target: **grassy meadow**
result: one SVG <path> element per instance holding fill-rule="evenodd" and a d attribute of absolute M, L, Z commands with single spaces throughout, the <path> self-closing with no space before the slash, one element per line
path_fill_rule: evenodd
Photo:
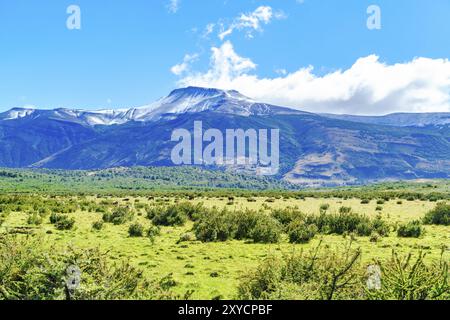
<path fill-rule="evenodd" d="M 48 212 L 40 212 L 37 222 L 30 221 L 30 215 L 37 216 L 35 212 L 39 212 L 39 204 L 22 204 L 5 215 L 0 234 L 12 234 L 16 237 L 38 237 L 43 247 L 64 251 L 69 247 L 80 248 L 97 248 L 108 253 L 110 262 L 126 260 L 133 266 L 143 271 L 145 277 L 158 280 L 172 274 L 171 290 L 182 297 L 187 291 L 191 299 L 238 299 L 238 288 L 243 279 L 269 257 L 277 257 L 312 250 L 320 243 L 330 250 L 344 248 L 352 241 L 351 247 L 362 250 L 358 261 L 363 268 L 378 260 L 390 260 L 393 250 L 402 255 L 425 253 L 424 262 L 450 261 L 450 225 L 424 225 L 420 237 L 399 237 L 396 231 L 400 225 L 423 219 L 427 213 L 437 206 L 436 199 L 410 199 L 391 197 L 385 201 L 378 198 L 362 201 L 362 197 L 335 197 L 318 193 L 315 197 L 290 197 L 283 194 L 270 196 L 256 193 L 251 196 L 225 196 L 226 192 L 217 195 L 198 192 L 195 196 L 182 194 L 165 196 L 160 194 L 154 196 L 131 194 L 69 195 L 57 195 L 35 194 L 27 197 L 38 197 L 44 201 L 52 201 L 53 205 Z M 262 215 L 269 215 L 275 210 L 288 208 L 312 216 L 323 214 L 338 214 L 342 207 L 351 208 L 352 212 L 374 219 L 379 216 L 390 225 L 389 232 L 384 237 L 360 236 L 353 233 L 336 234 L 319 232 L 311 239 L 302 243 L 291 243 L 287 234 L 283 232 L 278 240 L 261 243 L 248 239 L 231 239 L 210 242 L 200 241 L 192 236 L 181 242 L 182 236 L 194 234 L 195 219 L 187 219 L 184 223 L 177 225 L 160 226 L 158 235 L 150 238 L 144 235 L 130 236 L 130 226 L 137 223 L 146 230 L 154 225 L 148 214 L 151 210 L 187 202 L 201 208 L 242 212 L 250 210 Z M 73 220 L 73 226 L 59 231 L 49 216 L 58 204 L 72 208 L 64 214 Z M 133 217 L 120 224 L 104 223 L 104 213 L 118 207 L 126 207 L 133 211 Z M 96 229 L 93 224 L 101 221 L 102 226 Z"/>

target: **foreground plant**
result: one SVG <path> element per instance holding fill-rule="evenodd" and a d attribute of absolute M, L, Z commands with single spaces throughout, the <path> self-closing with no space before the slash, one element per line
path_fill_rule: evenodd
<path fill-rule="evenodd" d="M 367 290 L 367 295 L 368 299 L 379 300 L 437 300 L 450 299 L 449 266 L 449 262 L 444 260 L 444 248 L 440 260 L 436 263 L 426 264 L 424 260 L 426 255 L 421 253 L 414 259 L 411 254 L 403 258 L 393 251 L 391 261 L 381 262 L 377 262 L 381 270 L 381 280 L 382 285 L 379 290 Z"/>
<path fill-rule="evenodd" d="M 421 253 L 415 260 L 411 254 L 402 259 L 395 251 L 390 261 L 376 261 L 374 265 L 367 268 L 361 264 L 361 249 L 351 249 L 351 244 L 344 250 L 334 250 L 323 248 L 320 243 L 316 248 L 308 253 L 291 254 L 281 257 L 271 256 L 264 260 L 254 271 L 247 274 L 242 278 L 238 288 L 238 298 L 243 299 L 308 300 L 366 300 L 450 300 L 449 267 L 449 262 L 444 260 L 444 250 L 440 262 L 428 264 L 424 261 L 425 255 Z M 367 278 L 367 269 L 372 270 L 381 270 L 375 279 Z"/>
<path fill-rule="evenodd" d="M 182 298 L 173 293 L 171 289 L 177 283 L 169 276 L 161 280 L 149 280 L 143 274 L 142 270 L 137 269 L 127 261 L 113 262 L 108 254 L 102 252 L 98 249 L 81 250 L 69 248 L 65 251 L 60 251 L 52 247 L 47 247 L 41 238 L 0 235 L 0 300 L 59 300 L 63 299 L 88 300 L 165 299 L 177 299 Z M 189 298 L 188 294 L 183 298 Z"/>

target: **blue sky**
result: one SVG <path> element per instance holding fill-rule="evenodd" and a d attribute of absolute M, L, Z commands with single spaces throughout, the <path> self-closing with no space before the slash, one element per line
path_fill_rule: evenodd
<path fill-rule="evenodd" d="M 61 0 L 0 0 L 0 111 L 19 106 L 32 105 L 44 108 L 67 107 L 96 109 L 106 107 L 123 107 L 145 105 L 166 94 L 179 85 L 198 84 L 240 89 L 258 99 L 266 99 L 270 102 L 330 112 L 375 113 L 379 109 L 388 111 L 448 111 L 448 73 L 426 84 L 427 96 L 434 96 L 424 103 L 417 90 L 411 93 L 411 83 L 424 83 L 420 76 L 424 68 L 432 75 L 437 70 L 448 70 L 448 61 L 450 50 L 450 2 L 446 0 L 341 0 L 264 0 L 179 0 L 176 7 L 168 0 L 73 0 L 69 1 Z M 361 98 L 353 80 L 359 76 L 358 68 L 346 75 L 344 70 L 351 70 L 358 60 L 375 54 L 379 59 L 363 60 L 365 76 L 370 78 L 373 66 L 378 67 L 380 80 L 363 88 L 371 94 Z M 419 56 L 429 60 L 416 62 L 404 74 L 419 74 L 410 79 L 399 79 L 392 87 L 407 81 L 409 85 L 389 93 L 378 84 L 391 74 L 397 75 L 402 68 L 385 70 L 386 66 L 409 65 Z M 322 80 L 296 87 L 296 92 L 304 89 L 331 92 L 327 101 L 306 93 L 298 94 L 283 90 L 297 80 L 300 84 L 304 79 L 294 74 L 309 66 L 315 66 L 305 77 L 312 75 Z M 367 9 L 372 3 L 380 6 L 382 29 L 370 30 L 366 27 Z M 81 30 L 66 29 L 67 7 L 74 4 L 81 8 Z M 259 20 L 256 27 L 244 27 L 241 17 L 253 17 L 258 8 L 270 8 L 270 18 Z M 335 85 L 327 76 L 339 70 L 351 85 L 343 91 L 331 94 Z M 279 90 L 275 93 L 260 94 L 255 88 L 264 78 L 269 82 L 278 79 Z M 226 76 L 226 80 L 216 78 L 224 76 L 217 65 L 227 60 L 236 74 Z M 174 72 L 174 65 L 181 65 L 187 54 L 188 59 L 180 72 Z M 371 109 L 355 110 L 357 104 L 369 104 Z M 220 33 L 231 28 L 233 32 L 222 40 Z M 215 51 L 224 59 L 210 60 Z M 205 35 L 208 25 L 215 26 L 209 35 Z M 349 91 L 354 99 L 347 105 Z M 393 101 L 399 90 L 402 98 Z M 414 108 L 408 110 L 405 104 L 414 104 Z M 244 63 L 241 71 L 236 59 Z M 245 81 L 252 76 L 253 82 Z"/>

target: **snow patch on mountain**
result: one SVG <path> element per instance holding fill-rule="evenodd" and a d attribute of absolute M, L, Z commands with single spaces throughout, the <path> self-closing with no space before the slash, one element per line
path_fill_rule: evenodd
<path fill-rule="evenodd" d="M 286 108 L 279 107 L 257 102 L 245 96 L 234 90 L 223 90 L 207 88 L 191 87 L 177 89 L 171 92 L 168 96 L 148 105 L 127 109 L 90 111 L 71 109 L 39 110 L 23 109 L 15 109 L 11 110 L 6 114 L 0 114 L 0 120 L 11 120 L 25 118 L 34 114 L 34 116 L 46 116 L 53 119 L 76 122 L 91 126 L 98 125 L 118 125 L 133 121 L 145 122 L 152 121 L 157 121 L 163 118 L 171 118 L 180 114 L 206 112 L 206 111 L 238 115 L 243 116 L 281 114 L 302 113 L 302 112 Z"/>
<path fill-rule="evenodd" d="M 29 108 L 15 108 L 6 112 L 3 117 L 0 118 L 0 119 L 7 120 L 13 120 L 22 118 L 27 117 L 31 115 L 35 112 L 35 109 Z"/>

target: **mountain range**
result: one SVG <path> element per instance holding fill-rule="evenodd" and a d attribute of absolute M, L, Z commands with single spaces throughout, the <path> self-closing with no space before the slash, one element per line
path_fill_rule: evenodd
<path fill-rule="evenodd" d="M 168 96 L 146 106 L 126 109 L 93 111 L 70 109 L 43 110 L 28 108 L 15 108 L 0 114 L 0 167 L 17 168 L 39 168 L 92 170 L 119 167 L 150 166 L 173 166 L 169 155 L 175 143 L 170 141 L 172 131 L 178 128 L 193 129 L 194 121 L 202 121 L 204 129 L 215 128 L 223 132 L 227 129 L 280 129 L 280 173 L 274 178 L 303 186 L 346 185 L 391 180 L 401 180 L 427 178 L 450 178 L 450 113 L 398 114 L 376 117 L 308 113 L 295 109 L 257 102 L 237 92 L 206 88 L 189 87 L 172 91 Z M 247 168 L 218 167 L 213 170 L 247 171 Z"/>

